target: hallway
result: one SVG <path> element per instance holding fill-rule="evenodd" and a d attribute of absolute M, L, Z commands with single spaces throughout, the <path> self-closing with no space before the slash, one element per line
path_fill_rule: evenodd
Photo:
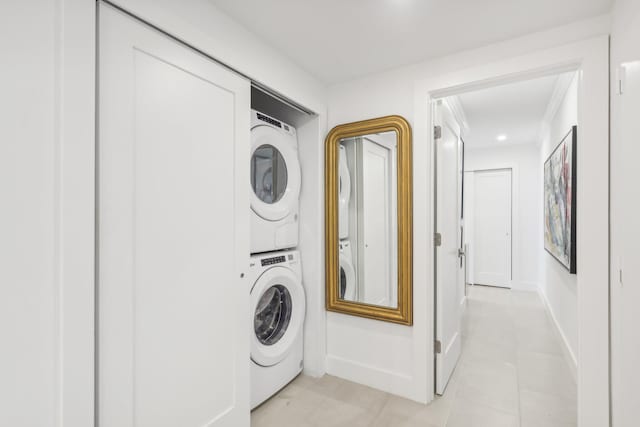
<path fill-rule="evenodd" d="M 563 355 L 563 348 L 554 326 L 537 293 L 470 285 L 468 291 L 467 308 L 464 315 L 462 356 L 444 395 L 427 406 L 327 375 L 317 380 L 301 375 L 283 390 L 252 413 L 251 426 L 256 427 L 316 426 L 437 427 L 568 427 L 577 425 L 576 414 L 576 387 L 575 380 Z"/>

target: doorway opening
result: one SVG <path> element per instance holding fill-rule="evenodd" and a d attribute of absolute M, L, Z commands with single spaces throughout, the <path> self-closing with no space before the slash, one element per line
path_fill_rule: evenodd
<path fill-rule="evenodd" d="M 557 422 L 577 423 L 577 278 L 554 250 L 571 257 L 575 218 L 571 216 L 571 204 L 575 202 L 575 179 L 571 175 L 573 158 L 565 138 L 578 124 L 578 96 L 579 74 L 574 70 L 459 92 L 433 101 L 434 133 L 434 194 L 436 338 L 435 393 L 445 399 L 452 399 L 462 407 L 463 402 L 519 420 L 526 418 L 533 424 L 540 422 L 536 414 L 545 413 Z"/>

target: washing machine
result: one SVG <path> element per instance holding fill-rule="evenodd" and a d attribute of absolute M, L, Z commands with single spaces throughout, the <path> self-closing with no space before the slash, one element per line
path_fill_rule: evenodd
<path fill-rule="evenodd" d="M 346 149 L 343 145 L 340 145 L 339 152 L 339 189 L 338 218 L 339 222 L 338 226 L 339 230 L 339 239 L 345 239 L 349 237 L 349 207 L 351 191 L 351 181 L 350 172 L 348 167 Z"/>
<path fill-rule="evenodd" d="M 251 236 L 251 253 L 258 253 L 297 247 L 299 230 L 298 224 L 299 198 L 301 184 L 301 174 L 298 154 L 296 129 L 289 125 L 257 111 L 251 110 L 251 190 L 250 194 L 251 218 L 250 226 Z"/>
<path fill-rule="evenodd" d="M 305 313 L 305 293 L 302 285 L 300 255 L 298 251 L 282 251 L 251 256 L 249 272 L 251 287 L 250 293 L 252 324 L 251 338 L 250 397 L 251 409 L 261 404 L 291 381 L 303 370 L 303 329 Z"/>
<path fill-rule="evenodd" d="M 353 263 L 353 259 L 350 242 L 347 240 L 339 241 L 339 262 L 340 266 L 339 289 L 339 298 L 344 300 L 353 301 L 357 301 L 357 292 L 356 275 Z"/>

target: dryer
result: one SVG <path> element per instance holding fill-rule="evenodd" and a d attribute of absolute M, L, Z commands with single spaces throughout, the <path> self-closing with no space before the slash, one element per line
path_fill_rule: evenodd
<path fill-rule="evenodd" d="M 356 279 L 357 281 L 355 270 L 353 264 L 353 259 L 350 242 L 347 240 L 339 241 L 339 262 L 340 266 L 339 287 L 339 298 L 348 301 L 357 301 L 357 286 Z"/>
<path fill-rule="evenodd" d="M 341 145 L 339 147 L 339 178 L 338 217 L 339 239 L 345 239 L 349 237 L 349 208 L 351 192 L 351 178 L 347 160 L 347 155 L 345 146 Z"/>
<path fill-rule="evenodd" d="M 296 130 L 291 126 L 257 111 L 251 110 L 251 189 L 250 193 L 251 219 L 250 225 L 251 237 L 250 253 L 258 253 L 297 247 L 299 230 L 298 225 L 299 199 L 301 184 L 301 174 L 298 154 Z"/>
<path fill-rule="evenodd" d="M 250 335 L 251 346 L 250 389 L 251 410 L 266 400 L 295 378 L 303 369 L 303 331 L 306 303 L 301 277 L 300 255 L 298 251 L 282 251 L 251 256 L 250 261 L 249 276 L 251 285 L 250 296 L 251 303 L 252 327 Z"/>

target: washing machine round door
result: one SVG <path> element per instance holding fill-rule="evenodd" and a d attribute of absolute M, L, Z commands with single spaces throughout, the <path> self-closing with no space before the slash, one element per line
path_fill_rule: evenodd
<path fill-rule="evenodd" d="M 356 277 L 353 265 L 344 254 L 340 254 L 339 261 L 340 266 L 339 283 L 339 298 L 348 301 L 356 301 Z"/>
<path fill-rule="evenodd" d="M 269 126 L 256 126 L 251 131 L 252 139 L 251 162 L 251 207 L 257 215 L 268 221 L 277 221 L 284 218 L 297 207 L 301 184 L 301 174 L 297 151 L 290 138 L 295 140 L 295 136 L 285 134 Z"/>
<path fill-rule="evenodd" d="M 303 326 L 305 311 L 305 297 L 302 285 L 297 277 L 290 269 L 283 267 L 273 267 L 263 273 L 256 282 L 251 292 L 251 312 L 253 316 L 253 330 L 251 342 L 251 357 L 254 362 L 262 366 L 272 366 L 283 360 L 287 355 Z"/>

